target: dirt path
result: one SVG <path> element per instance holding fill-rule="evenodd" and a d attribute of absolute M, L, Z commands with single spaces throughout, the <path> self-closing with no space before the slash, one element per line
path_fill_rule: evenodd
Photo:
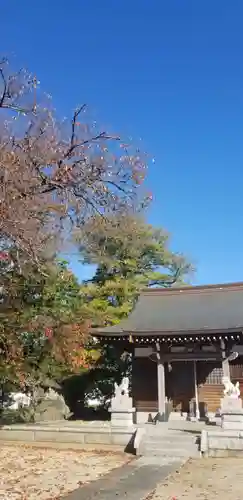
<path fill-rule="evenodd" d="M 239 459 L 227 458 L 225 459 L 202 459 L 189 462 L 176 473 L 170 476 L 166 482 L 157 487 L 156 492 L 150 500 L 239 500 L 243 500 L 243 460 Z"/>

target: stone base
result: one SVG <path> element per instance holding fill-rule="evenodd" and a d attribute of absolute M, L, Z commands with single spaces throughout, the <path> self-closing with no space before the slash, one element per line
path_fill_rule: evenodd
<path fill-rule="evenodd" d="M 243 430 L 243 416 L 242 401 L 241 399 L 227 398 L 225 397 L 221 402 L 221 426 L 223 430 Z"/>
<path fill-rule="evenodd" d="M 243 432 L 243 420 L 242 422 L 222 421 L 222 429 L 225 430 L 242 430 Z"/>
<path fill-rule="evenodd" d="M 225 422 L 243 422 L 243 412 L 239 412 L 237 413 L 225 413 L 221 416 L 221 420 Z"/>
<path fill-rule="evenodd" d="M 134 420 L 133 415 L 135 411 L 135 407 L 131 409 L 127 410 L 115 410 L 113 409 L 109 410 L 111 414 L 111 425 L 117 427 L 128 427 L 133 426 L 134 422 L 132 421 Z"/>
<path fill-rule="evenodd" d="M 208 430 L 203 430 L 201 438 L 201 451 L 207 456 L 215 457 L 236 456 L 243 456 L 243 417 L 242 400 L 237 398 L 225 397 L 221 401 L 221 430 L 216 432 Z"/>
<path fill-rule="evenodd" d="M 111 405 L 109 411 L 125 411 L 125 412 L 129 410 L 130 411 L 134 411 L 133 406 L 133 400 L 131 397 L 124 395 L 120 397 L 113 397 L 111 400 Z"/>
<path fill-rule="evenodd" d="M 201 452 L 207 457 L 243 457 L 243 432 L 236 430 L 223 430 L 219 431 L 213 430 L 206 430 L 206 429 L 202 431 L 201 438 Z"/>
<path fill-rule="evenodd" d="M 226 396 L 225 397 L 221 399 L 221 414 L 226 413 L 242 412 L 242 400 L 239 398 L 234 398 Z"/>
<path fill-rule="evenodd" d="M 223 413 L 221 419 L 221 426 L 223 430 L 243 430 L 243 411 L 238 411 L 240 412 Z"/>

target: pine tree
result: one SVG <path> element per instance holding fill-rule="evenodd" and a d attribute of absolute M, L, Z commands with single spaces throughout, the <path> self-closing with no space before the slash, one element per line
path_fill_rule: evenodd
<path fill-rule="evenodd" d="M 183 255 L 171 251 L 169 247 L 169 235 L 162 229 L 158 229 L 146 223 L 140 218 L 131 216 L 117 218 L 113 217 L 108 220 L 92 219 L 89 224 L 79 237 L 82 241 L 80 248 L 82 261 L 87 264 L 96 264 L 97 268 L 93 278 L 84 284 L 83 290 L 87 310 L 93 320 L 94 326 L 118 323 L 122 318 L 127 316 L 134 306 L 142 288 L 151 286 L 170 287 L 176 284 L 183 284 L 185 278 L 187 278 L 192 270 L 192 266 Z"/>

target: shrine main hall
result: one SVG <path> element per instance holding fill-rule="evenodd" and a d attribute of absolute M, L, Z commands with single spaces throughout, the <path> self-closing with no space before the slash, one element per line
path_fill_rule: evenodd
<path fill-rule="evenodd" d="M 110 327 L 95 329 L 95 335 L 101 342 L 110 343 L 132 354 L 131 394 L 137 423 L 142 423 L 155 418 L 162 420 L 173 419 L 194 419 L 207 418 L 217 413 L 223 393 L 222 376 L 229 377 L 233 383 L 239 381 L 242 392 L 243 387 L 243 282 L 219 285 L 174 287 L 170 288 L 149 288 L 142 291 L 134 309 L 129 316 L 118 324 Z"/>

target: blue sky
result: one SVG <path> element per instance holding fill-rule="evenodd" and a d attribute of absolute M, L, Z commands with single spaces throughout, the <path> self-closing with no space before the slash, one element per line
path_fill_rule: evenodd
<path fill-rule="evenodd" d="M 68 2 L 63 0 L 34 2 L 29 0 L 8 2 L 3 0 L 1 4 L 1 50 L 9 55 L 15 54 L 15 62 L 37 73 L 43 89 L 51 93 L 56 107 L 61 114 L 66 115 L 79 103 L 87 102 L 101 125 L 138 140 L 141 136 L 145 148 L 156 161 L 150 168 L 147 181 L 155 199 L 149 213 L 149 221 L 154 224 L 164 226 L 171 232 L 173 248 L 186 253 L 197 267 L 194 283 L 210 283 L 243 280 L 243 40 L 243 0 L 228 1 L 224 0 L 129 0 L 75 0 Z M 73 268 L 82 277 L 83 271 L 74 259 Z"/>

